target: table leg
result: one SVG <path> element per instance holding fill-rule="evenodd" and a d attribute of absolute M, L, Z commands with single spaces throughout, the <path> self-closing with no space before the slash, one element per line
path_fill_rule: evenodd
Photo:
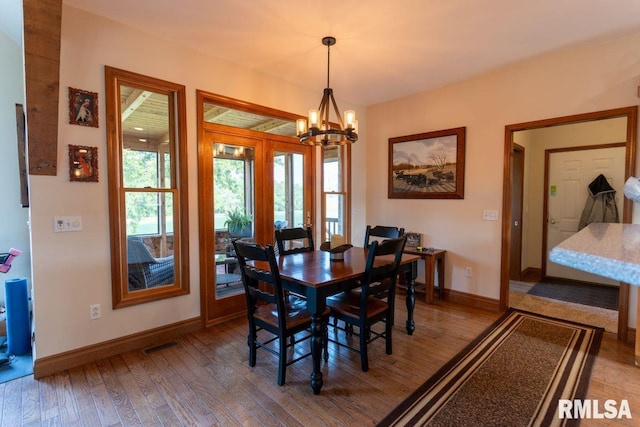
<path fill-rule="evenodd" d="M 311 346 L 313 371 L 311 375 L 311 381 L 310 383 L 314 393 L 314 394 L 319 395 L 323 384 L 323 375 L 321 371 L 321 361 L 323 345 L 323 336 L 324 320 L 322 316 L 314 313 L 311 317 L 311 333 L 312 331 Z"/>
<path fill-rule="evenodd" d="M 417 276 L 417 261 L 411 262 L 411 267 L 409 271 L 405 274 L 406 280 L 406 299 L 407 315 L 406 328 L 408 335 L 412 335 L 415 329 L 415 324 L 413 316 L 415 305 L 415 280 Z"/>
<path fill-rule="evenodd" d="M 445 298 L 444 293 L 444 281 L 445 279 L 444 274 L 445 254 L 444 253 L 439 257 L 438 258 L 437 268 L 438 274 L 438 278 L 439 296 L 440 300 L 444 301 Z"/>
<path fill-rule="evenodd" d="M 434 304 L 434 285 L 435 263 L 434 256 L 427 256 L 425 259 L 425 288 L 426 300 L 427 304 Z"/>

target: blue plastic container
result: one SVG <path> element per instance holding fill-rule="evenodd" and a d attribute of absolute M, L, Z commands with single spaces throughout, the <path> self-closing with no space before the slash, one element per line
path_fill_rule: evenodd
<path fill-rule="evenodd" d="M 5 281 L 6 328 L 7 330 L 7 352 L 10 354 L 21 355 L 30 352 L 31 348 L 30 331 L 30 319 L 28 295 L 26 278 L 18 278 Z"/>

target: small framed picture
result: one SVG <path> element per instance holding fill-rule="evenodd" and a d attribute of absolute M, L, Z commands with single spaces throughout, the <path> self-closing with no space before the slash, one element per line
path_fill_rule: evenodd
<path fill-rule="evenodd" d="M 69 175 L 70 181 L 91 182 L 98 182 L 98 158 L 97 147 L 80 146 L 74 145 L 69 145 Z"/>
<path fill-rule="evenodd" d="M 98 120 L 98 94 L 70 87 L 69 88 L 69 123 L 84 126 L 95 127 L 99 127 Z"/>
<path fill-rule="evenodd" d="M 407 238 L 406 245 L 408 247 L 421 247 L 422 245 L 422 235 L 419 233 L 410 232 L 406 232 L 405 234 Z"/>

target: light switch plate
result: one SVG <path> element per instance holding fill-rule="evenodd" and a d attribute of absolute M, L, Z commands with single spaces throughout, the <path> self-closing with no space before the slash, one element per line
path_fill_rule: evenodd
<path fill-rule="evenodd" d="M 65 232 L 82 231 L 82 220 L 81 216 L 55 216 L 54 219 L 54 232 Z"/>
<path fill-rule="evenodd" d="M 496 210 L 484 210 L 483 213 L 483 220 L 488 221 L 497 221 L 498 219 L 498 211 Z"/>

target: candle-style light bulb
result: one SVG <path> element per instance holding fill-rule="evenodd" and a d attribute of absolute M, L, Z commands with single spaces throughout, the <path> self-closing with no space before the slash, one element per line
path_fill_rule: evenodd
<path fill-rule="evenodd" d="M 318 128 L 319 126 L 319 122 L 320 114 L 319 110 L 315 109 L 311 110 L 309 110 L 309 128 Z"/>
<path fill-rule="evenodd" d="M 297 119 L 296 124 L 297 130 L 297 134 L 300 135 L 301 135 L 307 132 L 308 131 L 307 124 L 307 120 L 305 119 Z"/>
<path fill-rule="evenodd" d="M 346 110 L 344 113 L 344 123 L 345 129 L 347 129 L 354 128 L 354 122 L 356 121 L 355 116 L 355 111 L 351 110 Z"/>

